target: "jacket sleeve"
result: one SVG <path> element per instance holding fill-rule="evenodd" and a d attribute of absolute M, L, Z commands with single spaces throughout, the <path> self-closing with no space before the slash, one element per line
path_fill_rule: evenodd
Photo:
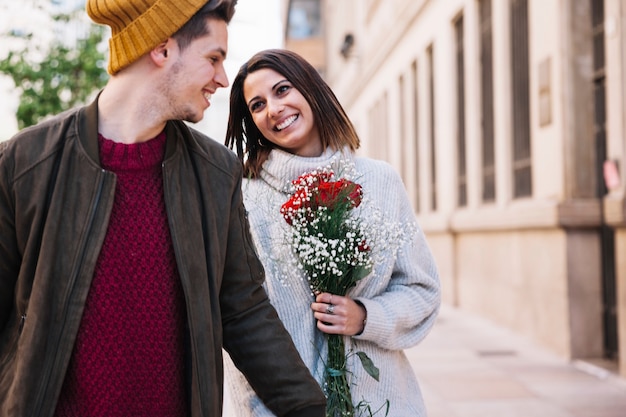
<path fill-rule="evenodd" d="M 381 220 L 377 226 L 385 225 L 402 233 L 401 237 L 382 235 L 377 245 L 385 247 L 379 255 L 381 260 L 375 267 L 376 276 L 372 278 L 382 285 L 371 283 L 364 288 L 362 293 L 355 295 L 355 299 L 361 302 L 367 310 L 367 321 L 362 333 L 354 338 L 372 342 L 385 349 L 394 350 L 406 349 L 416 345 L 427 335 L 434 324 L 440 305 L 440 283 L 436 264 L 423 232 L 415 219 L 409 199 L 401 179 L 391 166 L 380 163 L 371 174 L 372 181 L 371 185 Z M 402 242 L 395 246 L 392 242 Z"/>
<path fill-rule="evenodd" d="M 4 329 L 8 322 L 10 313 L 13 307 L 13 297 L 18 273 L 19 263 L 19 258 L 16 241 L 14 207 L 11 188 L 12 175 L 9 168 L 10 159 L 7 153 L 7 148 L 8 142 L 2 142 L 0 145 L 0 332 Z"/>
<path fill-rule="evenodd" d="M 243 205 L 240 181 L 233 199 L 233 214 L 230 220 L 228 248 L 226 256 L 226 263 L 220 298 L 222 309 L 224 340 L 224 346 L 236 367 L 241 371 L 257 394 L 269 409 L 278 416 L 325 416 L 325 397 L 319 386 L 301 359 L 288 333 L 271 304 L 262 285 L 265 277 L 262 265 L 253 246 L 246 212 Z"/>

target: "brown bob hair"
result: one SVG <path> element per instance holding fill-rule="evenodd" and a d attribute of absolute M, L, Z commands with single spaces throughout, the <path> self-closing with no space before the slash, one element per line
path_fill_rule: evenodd
<path fill-rule="evenodd" d="M 244 167 L 244 177 L 257 178 L 263 165 L 267 159 L 271 150 L 277 146 L 264 137 L 254 123 L 246 102 L 243 91 L 244 83 L 249 74 L 262 69 L 271 69 L 281 74 L 302 94 L 310 106 L 319 132 L 323 148 L 340 149 L 347 146 L 354 152 L 360 145 L 360 141 L 353 125 L 333 92 L 314 67 L 299 55 L 291 51 L 282 49 L 268 49 L 257 53 L 242 65 L 232 84 L 230 96 L 230 111 L 227 127 L 225 145 L 236 151 Z"/>

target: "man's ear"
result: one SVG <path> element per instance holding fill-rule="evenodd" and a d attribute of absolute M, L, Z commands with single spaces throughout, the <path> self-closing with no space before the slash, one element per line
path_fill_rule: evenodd
<path fill-rule="evenodd" d="M 155 65 L 160 67 L 164 65 L 168 60 L 171 54 L 171 47 L 173 46 L 172 39 L 168 37 L 168 40 L 159 44 L 155 48 L 150 51 L 150 56 Z"/>

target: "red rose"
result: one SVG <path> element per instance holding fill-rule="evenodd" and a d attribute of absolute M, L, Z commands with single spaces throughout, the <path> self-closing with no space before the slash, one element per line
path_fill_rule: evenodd
<path fill-rule="evenodd" d="M 290 226 L 297 211 L 303 208 L 310 207 L 310 199 L 305 189 L 296 189 L 296 191 L 289 200 L 282 205 L 280 211 L 283 216 Z"/>
<path fill-rule="evenodd" d="M 326 207 L 331 210 L 336 208 L 340 204 L 347 202 L 350 208 L 354 208 L 360 205 L 362 198 L 362 189 L 360 185 L 345 179 L 341 179 L 337 181 L 331 181 L 333 174 L 329 172 L 316 172 L 302 175 L 292 182 L 296 190 L 289 200 L 282 205 L 280 211 L 283 216 L 289 225 L 292 225 L 294 219 L 298 212 L 308 208 L 315 210 L 316 208 L 321 206 Z"/>
<path fill-rule="evenodd" d="M 361 186 L 345 179 L 340 179 L 339 181 L 333 182 L 327 182 L 319 184 L 315 202 L 318 205 L 322 205 L 332 209 L 338 204 L 346 201 L 350 202 L 350 207 L 357 207 L 360 205 L 362 197 L 362 191 Z"/>

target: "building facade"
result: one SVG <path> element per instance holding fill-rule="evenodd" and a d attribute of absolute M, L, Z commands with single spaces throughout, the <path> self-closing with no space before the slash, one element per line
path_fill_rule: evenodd
<path fill-rule="evenodd" d="M 590 360 L 626 376 L 626 224 L 625 185 L 620 171 L 626 162 L 626 4 L 619 0 L 291 0 L 286 12 L 287 28 L 293 11 L 304 3 L 318 4 L 324 56 L 317 65 L 354 121 L 362 140 L 361 154 L 387 160 L 401 173 L 417 215 L 437 259 L 444 288 L 444 302 L 478 314 L 522 334 L 566 358 Z M 290 42 L 287 31 L 285 46 L 307 55 L 310 51 Z"/>

